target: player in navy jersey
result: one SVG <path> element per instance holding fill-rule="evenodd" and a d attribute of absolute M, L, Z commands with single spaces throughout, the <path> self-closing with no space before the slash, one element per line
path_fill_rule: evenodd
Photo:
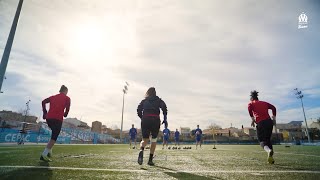
<path fill-rule="evenodd" d="M 170 130 L 167 128 L 166 127 L 163 131 L 163 145 L 162 149 L 164 149 L 165 144 L 167 149 L 168 146 L 168 142 L 170 137 Z"/>
<path fill-rule="evenodd" d="M 175 145 L 178 145 L 179 147 L 180 133 L 178 130 L 178 129 L 176 129 L 175 134 Z"/>
<path fill-rule="evenodd" d="M 154 87 L 152 87 L 147 90 L 146 94 L 145 99 L 142 100 L 138 106 L 137 111 L 138 115 L 141 119 L 141 126 L 142 134 L 143 138 L 140 144 L 140 151 L 138 157 L 138 164 L 142 165 L 143 161 L 143 154 L 145 146 L 147 145 L 149 141 L 149 137 L 151 136 L 151 143 L 149 159 L 148 164 L 149 165 L 153 166 L 154 165 L 153 161 L 153 157 L 156 147 L 157 142 L 157 138 L 159 131 L 161 122 L 160 119 L 160 109 L 162 110 L 164 119 L 162 123 L 163 124 L 164 124 L 166 129 L 168 127 L 167 118 L 167 107 L 164 101 L 161 99 L 156 95 L 156 91 Z"/>
<path fill-rule="evenodd" d="M 133 149 L 137 148 L 136 147 L 136 142 L 137 130 L 138 129 L 134 128 L 134 124 L 132 124 L 132 127 L 129 132 L 130 140 L 130 150 L 131 148 L 132 141 L 134 141 L 134 144 Z"/>
<path fill-rule="evenodd" d="M 195 130 L 196 144 L 196 150 L 199 144 L 200 146 L 201 149 L 202 141 L 201 143 L 202 135 L 202 131 L 199 127 L 199 125 L 197 125 L 197 129 Z"/>

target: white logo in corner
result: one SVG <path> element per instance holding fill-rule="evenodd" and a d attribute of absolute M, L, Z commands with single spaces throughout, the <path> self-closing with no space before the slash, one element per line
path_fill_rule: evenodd
<path fill-rule="evenodd" d="M 307 28 L 308 26 L 308 19 L 307 15 L 303 12 L 299 15 L 298 19 L 299 21 L 298 25 L 298 29 Z"/>

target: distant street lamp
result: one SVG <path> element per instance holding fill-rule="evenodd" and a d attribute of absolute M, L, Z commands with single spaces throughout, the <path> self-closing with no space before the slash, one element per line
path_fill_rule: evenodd
<path fill-rule="evenodd" d="M 122 142 L 122 137 L 123 125 L 123 121 L 124 107 L 124 98 L 126 93 L 127 95 L 129 83 L 127 82 L 126 81 L 123 89 L 123 99 L 122 114 L 121 122 L 120 137 L 120 142 Z"/>
<path fill-rule="evenodd" d="M 308 127 L 307 123 L 306 118 L 304 107 L 302 99 L 304 97 L 301 91 L 298 90 L 298 88 L 293 89 L 297 92 L 294 94 L 298 97 L 297 98 L 301 100 L 301 104 L 302 106 L 304 117 L 306 126 L 306 130 L 308 139 L 308 142 L 311 143 L 310 139 L 309 130 L 308 132 Z"/>

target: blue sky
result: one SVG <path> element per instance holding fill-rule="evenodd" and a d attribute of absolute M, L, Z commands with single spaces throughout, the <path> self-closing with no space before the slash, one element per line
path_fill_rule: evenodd
<path fill-rule="evenodd" d="M 19 111 L 25 108 L 25 102 L 31 98 L 31 114 L 41 116 L 41 100 L 56 93 L 62 84 L 68 86 L 72 103 L 70 117 L 77 117 L 88 123 L 98 120 L 109 126 L 120 126 L 122 99 L 122 90 L 125 80 L 130 83 L 129 92 L 126 96 L 124 127 L 129 128 L 133 122 L 138 128 L 140 121 L 136 114 L 136 108 L 148 87 L 155 86 L 159 96 L 166 101 L 169 110 L 168 119 L 170 128 L 175 129 L 181 126 L 194 127 L 198 124 L 204 129 L 213 122 L 227 128 L 232 124 L 237 127 L 250 125 L 247 107 L 250 90 L 257 89 L 260 93 L 260 99 L 274 104 L 278 109 L 278 122 L 283 123 L 295 120 L 304 120 L 299 100 L 295 98 L 293 89 L 297 87 L 305 94 L 304 102 L 308 119 L 320 117 L 320 64 L 319 60 L 320 24 L 320 3 L 316 1 L 231 1 L 192 0 L 186 1 L 116 1 L 112 0 L 106 1 L 62 0 L 52 1 L 28 0 L 24 2 L 7 70 L 6 77 L 0 97 L 0 109 Z M 0 54 L 2 54 L 16 8 L 19 0 L 1 0 L 0 5 Z M 308 17 L 308 29 L 298 29 L 298 17 L 303 11 Z"/>

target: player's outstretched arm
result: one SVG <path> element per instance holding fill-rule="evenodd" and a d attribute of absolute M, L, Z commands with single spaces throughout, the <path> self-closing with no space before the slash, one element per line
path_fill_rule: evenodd
<path fill-rule="evenodd" d="M 43 118 L 44 119 L 46 119 L 47 112 L 46 108 L 46 104 L 49 103 L 50 103 L 50 97 L 45 99 L 42 101 Z"/>
<path fill-rule="evenodd" d="M 64 117 L 67 117 L 70 109 L 71 103 L 71 101 L 69 97 L 66 104 L 66 109 L 64 115 Z"/>
<path fill-rule="evenodd" d="M 161 99 L 160 100 L 160 107 L 162 111 L 164 116 L 167 116 L 167 107 L 165 102 Z"/>
<path fill-rule="evenodd" d="M 167 116 L 167 107 L 165 103 L 161 98 L 160 100 L 160 107 L 163 113 L 164 119 L 162 123 L 163 125 L 164 123 L 166 129 L 168 127 Z"/>
<path fill-rule="evenodd" d="M 140 118 L 141 119 L 142 119 L 143 109 L 144 100 L 142 100 L 138 106 L 137 109 L 137 114 Z"/>

